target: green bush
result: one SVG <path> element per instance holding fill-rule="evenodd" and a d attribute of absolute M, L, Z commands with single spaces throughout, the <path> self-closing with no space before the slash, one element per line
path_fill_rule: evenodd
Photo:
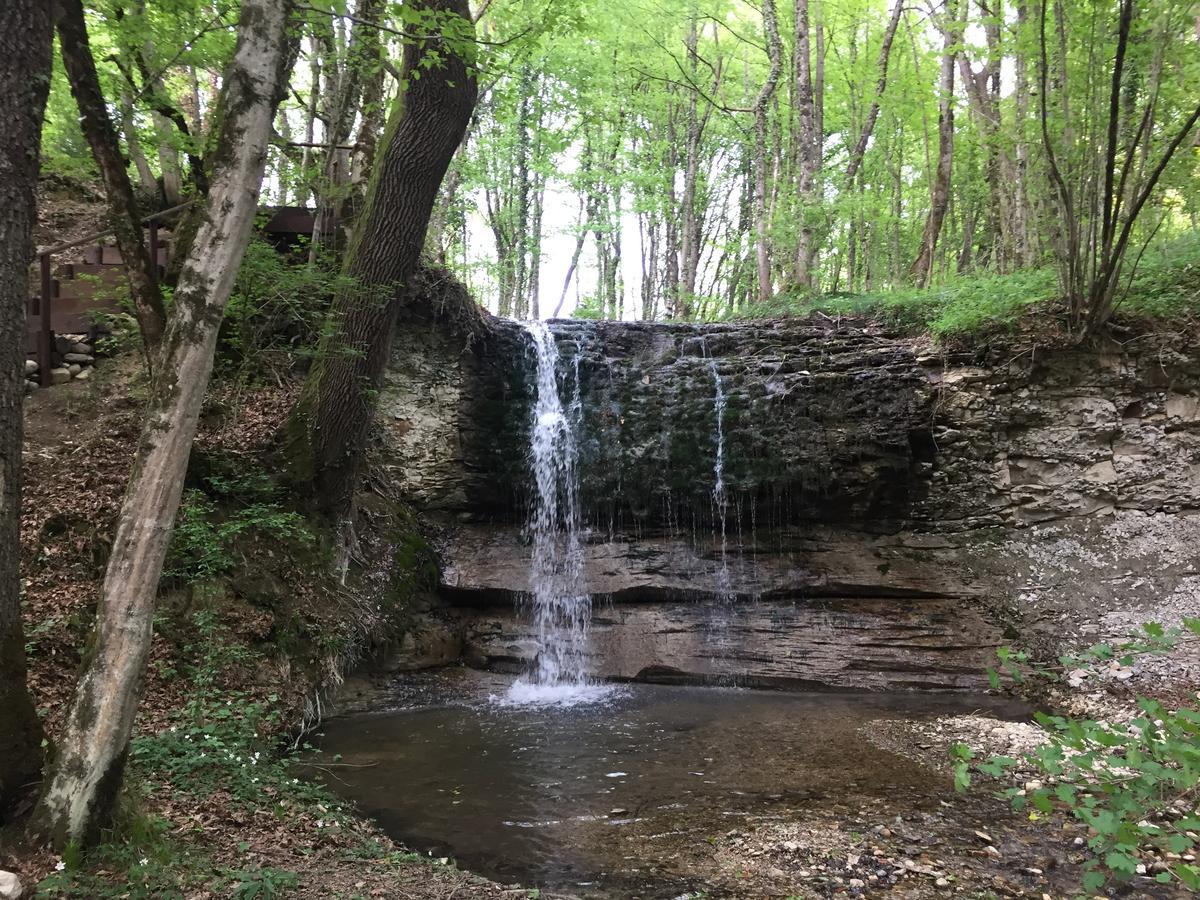
<path fill-rule="evenodd" d="M 282 506 L 278 489 L 264 473 L 253 471 L 242 475 L 209 474 L 203 479 L 205 490 L 191 489 L 185 494 L 164 569 L 165 577 L 191 584 L 205 582 L 229 573 L 237 563 L 235 549 L 239 540 L 248 536 L 267 537 L 302 545 L 314 543 L 315 538 L 301 515 Z"/>
<path fill-rule="evenodd" d="M 1125 725 L 1039 713 L 1035 717 L 1047 734 L 1046 742 L 1021 758 L 995 757 L 979 762 L 971 748 L 958 743 L 953 749 L 956 788 L 962 792 L 971 786 L 973 773 L 1000 778 L 1022 764 L 1042 777 L 1024 788 L 1008 787 L 998 793 L 1020 811 L 1031 806 L 1030 819 L 1036 821 L 1057 811 L 1081 821 L 1089 830 L 1082 888 L 1092 894 L 1110 880 L 1126 880 L 1138 872 L 1140 850 L 1149 847 L 1176 856 L 1155 878 L 1163 884 L 1176 880 L 1189 890 L 1200 890 L 1200 867 L 1179 858 L 1200 844 L 1200 813 L 1195 795 L 1200 788 L 1200 711 L 1186 708 L 1170 711 L 1158 701 L 1140 697 L 1136 704 L 1141 713 Z M 1101 643 L 1079 655 L 1063 656 L 1056 667 L 1034 665 L 1023 652 L 1001 651 L 1001 671 L 1015 681 L 1060 679 L 1062 671 L 1079 671 L 1116 660 L 1127 666 L 1137 654 L 1166 651 L 1186 632 L 1200 635 L 1200 620 L 1185 619 L 1182 627 L 1168 631 L 1153 623 L 1144 626 L 1145 635 L 1117 647 Z M 1000 683 L 1000 673 L 989 672 L 994 685 Z"/>

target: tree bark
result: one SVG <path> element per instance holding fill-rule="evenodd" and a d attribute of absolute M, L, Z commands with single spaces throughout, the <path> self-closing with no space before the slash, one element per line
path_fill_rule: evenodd
<path fill-rule="evenodd" d="M 949 203 L 953 163 L 953 143 L 954 131 L 953 100 L 956 48 L 958 44 L 954 0 L 947 0 L 945 5 L 947 21 L 943 28 L 943 47 L 939 83 L 939 110 L 938 129 L 939 141 L 937 167 L 931 189 L 931 203 L 922 237 L 920 252 L 912 267 L 912 275 L 918 286 L 924 287 L 929 281 L 935 252 Z"/>
<path fill-rule="evenodd" d="M 394 111 L 383 153 L 376 164 L 360 224 L 347 253 L 344 271 L 350 284 L 338 293 L 331 311 L 333 327 L 323 342 L 290 425 L 295 474 L 311 483 L 315 505 L 334 521 L 349 516 L 359 466 L 372 416 L 372 396 L 382 376 L 390 352 L 392 333 L 405 286 L 415 271 L 439 186 L 463 137 L 478 95 L 471 55 L 473 31 L 467 0 L 421 0 L 410 8 L 433 13 L 453 36 L 431 32 L 405 45 L 404 73 L 420 71 L 422 77 L 410 79 Z"/>
<path fill-rule="evenodd" d="M 181 271 L 163 347 L 162 363 L 153 379 L 130 484 L 124 500 L 101 593 L 91 647 L 65 721 L 51 775 L 31 822 L 31 831 L 61 849 L 71 842 L 90 843 L 111 818 L 120 786 L 138 700 L 137 691 L 150 649 L 155 597 L 180 498 L 202 401 L 212 370 L 218 330 L 254 221 L 275 110 L 282 98 L 292 55 L 287 31 L 291 0 L 243 0 L 234 57 L 225 74 L 212 178 L 203 217 Z"/>
<path fill-rule="evenodd" d="M 166 316 L 162 296 L 144 236 L 141 213 L 136 202 L 117 134 L 109 115 L 107 104 L 102 92 L 89 43 L 81 0 L 58 0 L 59 8 L 58 32 L 61 54 L 72 92 L 80 112 L 80 125 L 101 173 L 112 217 L 112 225 L 125 270 L 135 314 L 142 334 L 145 352 L 152 369 L 165 331 Z"/>
<path fill-rule="evenodd" d="M 38 776 L 41 765 L 41 727 L 27 688 L 20 596 L 20 493 L 21 489 L 26 311 L 36 209 L 35 195 L 43 115 L 51 77 L 53 27 L 49 5 L 42 0 L 12 0 L 0 5 L 0 120 L 6 124 L 0 135 L 0 822 L 9 799 Z"/>
<path fill-rule="evenodd" d="M 775 0 L 764 0 L 762 14 L 770 66 L 768 76 L 755 100 L 754 210 L 753 214 L 756 234 L 756 262 L 758 301 L 768 302 L 773 294 L 770 237 L 770 225 L 767 215 L 767 115 L 770 101 L 776 89 L 782 70 L 782 43 L 779 33 Z"/>
<path fill-rule="evenodd" d="M 809 0 L 795 0 L 793 64 L 795 83 L 793 94 L 793 102 L 796 118 L 795 155 L 796 188 L 800 210 L 795 252 L 793 259 L 792 281 L 797 288 L 807 291 L 813 287 L 813 272 L 815 232 L 812 221 L 816 199 L 816 180 L 820 164 L 821 142 L 822 137 L 817 130 L 817 107 L 814 89 L 809 14 Z"/>
<path fill-rule="evenodd" d="M 861 132 L 855 146 L 852 150 L 846 171 L 846 186 L 851 186 L 862 162 L 879 114 L 881 101 L 887 85 L 887 75 L 891 48 L 904 8 L 904 0 L 895 0 L 892 12 L 883 37 L 878 59 L 878 67 L 879 73 L 874 96 Z"/>

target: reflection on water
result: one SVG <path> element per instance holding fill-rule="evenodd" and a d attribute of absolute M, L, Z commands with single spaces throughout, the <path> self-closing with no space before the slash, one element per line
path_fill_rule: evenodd
<path fill-rule="evenodd" d="M 452 705 L 437 697 L 428 705 L 382 714 L 365 714 L 329 721 L 321 750 L 340 755 L 348 767 L 335 769 L 330 785 L 412 848 L 454 857 L 460 865 L 499 879 L 610 897 L 641 896 L 675 896 L 687 885 L 672 861 L 679 850 L 736 827 L 749 816 L 783 815 L 792 810 L 884 795 L 920 806 L 944 796 L 949 784 L 919 764 L 871 746 L 860 733 L 873 719 L 938 715 L 997 705 L 980 697 L 914 695 L 787 694 L 725 689 L 633 685 L 602 702 L 568 707 L 504 706 L 481 699 Z"/>

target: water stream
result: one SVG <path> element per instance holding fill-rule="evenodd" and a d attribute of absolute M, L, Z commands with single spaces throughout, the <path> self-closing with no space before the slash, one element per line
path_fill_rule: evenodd
<path fill-rule="evenodd" d="M 578 353 L 575 364 L 571 405 L 565 409 L 559 391 L 559 352 L 553 335 L 543 321 L 522 323 L 530 336 L 536 360 L 536 395 L 530 433 L 530 461 L 536 489 L 529 520 L 532 548 L 528 608 L 536 627 L 538 647 L 533 670 L 513 684 L 506 697 L 512 703 L 569 704 L 602 696 L 609 690 L 587 680 L 584 659 L 593 608 L 582 577 L 582 532 L 575 432 L 580 411 Z"/>

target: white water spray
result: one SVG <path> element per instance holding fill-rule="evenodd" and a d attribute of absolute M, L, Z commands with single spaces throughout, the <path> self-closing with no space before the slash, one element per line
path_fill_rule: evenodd
<path fill-rule="evenodd" d="M 591 619 L 591 598 L 584 589 L 582 570 L 583 559 L 575 426 L 581 410 L 577 354 L 574 375 L 574 391 L 569 409 L 564 409 L 559 393 L 557 370 L 560 357 L 554 337 L 543 321 L 524 322 L 536 353 L 537 393 L 531 428 L 530 455 L 536 490 L 529 523 L 533 546 L 531 562 L 529 603 L 537 632 L 538 651 L 534 670 L 514 683 L 507 696 L 510 703 L 570 704 L 606 696 L 611 689 L 590 682 L 585 673 L 585 656 Z"/>

